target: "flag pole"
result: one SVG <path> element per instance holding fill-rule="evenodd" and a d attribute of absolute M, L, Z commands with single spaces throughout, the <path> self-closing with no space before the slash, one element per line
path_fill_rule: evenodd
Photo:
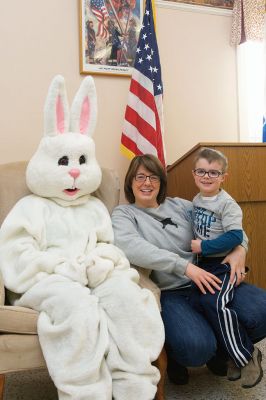
<path fill-rule="evenodd" d="M 151 0 L 152 6 L 153 18 L 154 24 L 155 34 L 156 32 L 156 11 L 155 0 Z"/>

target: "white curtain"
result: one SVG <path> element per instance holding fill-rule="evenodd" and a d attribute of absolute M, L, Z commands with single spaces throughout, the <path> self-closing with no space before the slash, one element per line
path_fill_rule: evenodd
<path fill-rule="evenodd" d="M 238 89 L 239 109 L 239 138 L 241 142 L 262 142 L 263 118 L 266 112 L 266 56 L 265 45 L 266 41 L 265 20 L 265 0 L 234 0 L 232 31 L 231 36 L 231 44 L 236 46 L 237 56 Z"/>
<path fill-rule="evenodd" d="M 265 98 L 265 73 L 266 69 L 265 56 L 265 43 L 248 41 L 237 47 L 238 86 L 239 112 L 239 136 L 241 142 L 262 142 L 263 122 L 263 117 L 265 114 L 266 109 Z"/>

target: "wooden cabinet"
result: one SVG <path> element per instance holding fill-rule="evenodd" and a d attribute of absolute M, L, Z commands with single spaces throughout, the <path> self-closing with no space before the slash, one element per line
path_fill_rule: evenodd
<path fill-rule="evenodd" d="M 222 152 L 227 156 L 229 164 L 228 173 L 229 175 L 223 185 L 223 187 L 238 203 L 241 207 L 243 212 L 243 225 L 246 233 L 249 239 L 249 249 L 247 257 L 247 264 L 250 268 L 248 275 L 248 281 L 266 289 L 266 181 L 266 144 L 262 143 L 199 143 L 183 156 L 167 168 L 168 174 L 168 188 L 167 192 L 168 196 L 185 198 L 191 200 L 198 191 L 194 183 L 192 175 L 192 171 L 196 154 L 202 147 L 208 147 L 213 148 Z"/>

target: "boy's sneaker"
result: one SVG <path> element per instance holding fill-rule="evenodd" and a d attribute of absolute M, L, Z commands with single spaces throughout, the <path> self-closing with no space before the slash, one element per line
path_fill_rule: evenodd
<path fill-rule="evenodd" d="M 263 371 L 261 365 L 262 358 L 262 354 L 260 350 L 256 347 L 255 346 L 252 356 L 251 360 L 249 362 L 246 366 L 242 368 L 241 373 L 242 378 L 241 383 L 242 387 L 245 388 L 249 388 L 253 387 L 258 384 L 261 380 L 263 375 Z"/>
<path fill-rule="evenodd" d="M 241 375 L 241 369 L 236 365 L 232 359 L 229 359 L 228 364 L 227 375 L 227 379 L 231 381 L 235 381 L 239 379 L 240 379 Z"/>

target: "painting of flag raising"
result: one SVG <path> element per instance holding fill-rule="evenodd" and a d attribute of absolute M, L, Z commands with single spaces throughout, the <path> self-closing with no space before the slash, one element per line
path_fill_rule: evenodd
<path fill-rule="evenodd" d="M 158 157 L 164 166 L 165 164 L 165 157 L 163 137 L 163 87 L 161 75 L 161 67 L 154 23 L 154 16 L 152 0 L 146 0 L 146 3 L 143 20 L 136 52 L 136 57 L 129 90 L 129 95 L 125 113 L 125 117 L 121 139 L 121 152 L 130 159 L 137 155 L 150 153 Z"/>
<path fill-rule="evenodd" d="M 137 45 L 143 13 L 143 0 L 80 0 L 80 72 L 92 74 L 94 73 L 124 75 L 131 75 L 135 59 Z"/>

